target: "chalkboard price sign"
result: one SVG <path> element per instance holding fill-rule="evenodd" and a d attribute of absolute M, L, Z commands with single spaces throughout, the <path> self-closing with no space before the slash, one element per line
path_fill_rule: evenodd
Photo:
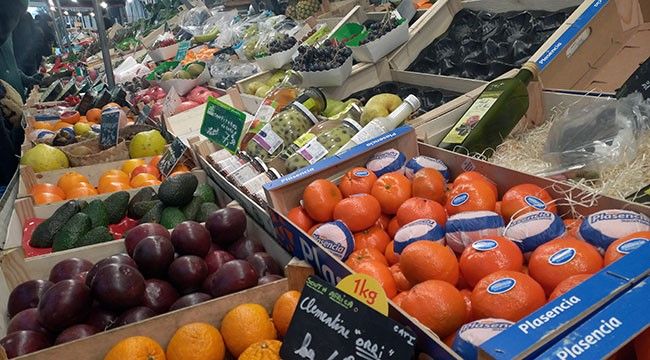
<path fill-rule="evenodd" d="M 181 61 L 186 57 L 187 53 L 190 48 L 191 42 L 189 41 L 182 41 L 179 43 L 179 47 L 175 57 L 175 61 Z"/>
<path fill-rule="evenodd" d="M 187 149 L 187 147 L 180 138 L 175 138 L 165 152 L 161 158 L 158 164 L 158 168 L 161 174 L 168 176 L 180 160 Z"/>
<path fill-rule="evenodd" d="M 330 360 L 385 360 L 410 359 L 414 356 L 415 336 L 411 330 L 383 315 L 317 277 L 312 276 L 307 279 L 302 294 L 281 348 L 280 354 L 283 359 Z"/>
<path fill-rule="evenodd" d="M 207 104 L 201 128 L 200 133 L 212 141 L 233 153 L 237 150 L 244 126 L 246 115 L 242 112 L 222 102 L 210 97 Z"/>
<path fill-rule="evenodd" d="M 140 125 L 146 124 L 147 120 L 148 119 L 152 109 L 149 105 L 145 105 L 141 110 L 135 122 L 135 124 L 142 124 Z"/>
<path fill-rule="evenodd" d="M 114 110 L 103 111 L 101 118 L 100 144 L 103 149 L 106 149 L 111 147 L 117 145 L 118 141 L 119 129 L 119 125 L 121 110 L 117 109 L 112 109 Z"/>

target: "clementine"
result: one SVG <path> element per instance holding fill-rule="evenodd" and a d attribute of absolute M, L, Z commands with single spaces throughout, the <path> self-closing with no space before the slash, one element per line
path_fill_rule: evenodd
<path fill-rule="evenodd" d="M 355 194 L 353 196 L 343 199 L 336 204 L 333 210 L 333 218 L 344 222 L 352 232 L 358 232 L 369 228 L 378 220 L 381 214 L 381 208 L 378 200 L 369 194 Z"/>
<path fill-rule="evenodd" d="M 377 226 L 373 226 L 369 228 L 360 232 L 354 234 L 355 249 L 361 249 L 369 247 L 373 247 L 382 253 L 385 253 L 386 247 L 390 242 L 390 238 L 386 232 Z"/>
<path fill-rule="evenodd" d="M 406 278 L 403 274 L 400 267 L 399 263 L 389 266 L 397 287 L 397 291 L 402 292 L 407 291 L 411 289 L 412 285 Z"/>
<path fill-rule="evenodd" d="M 496 198 L 493 191 L 486 181 L 474 181 L 472 182 L 465 182 L 453 187 L 447 198 L 446 205 L 445 207 L 449 216 L 462 212 L 469 211 L 474 211 L 485 210 L 494 211 L 496 206 Z"/>
<path fill-rule="evenodd" d="M 223 339 L 217 328 L 207 323 L 197 323 L 188 324 L 178 328 L 170 340 L 167 346 L 166 356 L 167 360 L 223 360 L 225 357 L 225 347 Z"/>
<path fill-rule="evenodd" d="M 521 251 L 515 243 L 504 237 L 495 237 L 488 239 L 478 240 L 465 248 L 461 255 L 459 263 L 461 273 L 471 288 L 482 278 L 498 270 L 506 270 L 521 271 L 524 259 Z"/>
<path fill-rule="evenodd" d="M 393 239 L 395 235 L 400 228 L 401 227 L 400 225 L 397 217 L 393 217 L 389 222 L 388 229 L 387 227 L 387 232 L 391 239 Z"/>
<path fill-rule="evenodd" d="M 526 213 L 535 211 L 544 210 L 557 213 L 557 208 L 552 197 L 545 189 L 533 184 L 525 183 L 510 188 L 503 196 L 501 209 L 502 215 L 507 222 Z"/>
<path fill-rule="evenodd" d="M 562 295 L 570 290 L 590 277 L 593 274 L 579 274 L 577 275 L 573 275 L 565 279 L 559 283 L 551 293 L 548 299 L 549 302 Z"/>
<path fill-rule="evenodd" d="M 272 312 L 272 316 L 273 322 L 280 336 L 285 336 L 289 327 L 291 321 L 301 295 L 298 291 L 293 290 L 283 293 L 275 302 Z"/>
<path fill-rule="evenodd" d="M 434 220 L 443 227 L 446 223 L 447 219 L 447 214 L 444 207 L 437 202 L 429 199 L 418 197 L 414 197 L 405 201 L 399 208 L 397 212 L 396 217 L 400 226 L 403 226 L 419 219 L 430 219 Z"/>
<path fill-rule="evenodd" d="M 360 264 L 369 261 L 377 261 L 382 263 L 388 266 L 388 263 L 385 258 L 381 252 L 374 248 L 369 247 L 353 251 L 345 262 L 352 270 L 356 271 Z"/>
<path fill-rule="evenodd" d="M 431 241 L 421 240 L 410 244 L 403 250 L 399 258 L 399 263 L 403 273 L 408 280 L 413 284 L 417 284 L 429 280 L 440 280 L 448 282 L 453 285 L 456 285 L 459 275 L 459 269 L 458 262 L 453 252 L 449 247 Z"/>
<path fill-rule="evenodd" d="M 472 312 L 471 297 L 471 290 L 467 289 L 461 289 L 460 292 L 464 299 L 466 307 L 466 310 L 467 316 L 464 322 L 465 323 L 471 322 L 473 318 Z"/>
<path fill-rule="evenodd" d="M 148 337 L 142 336 L 133 336 L 122 340 L 111 348 L 104 358 L 104 360 L 122 360 L 126 359 L 133 360 L 165 360 L 166 358 L 165 353 L 161 346 L 154 340 Z"/>
<path fill-rule="evenodd" d="M 616 240 L 609 245 L 604 255 L 604 266 L 607 266 L 612 263 L 650 241 L 650 232 L 644 231 L 634 233 Z"/>
<path fill-rule="evenodd" d="M 399 254 L 397 254 L 394 250 L 394 241 L 390 241 L 388 245 L 386 247 L 384 255 L 389 265 L 393 265 L 399 263 Z"/>
<path fill-rule="evenodd" d="M 282 345 L 282 342 L 275 340 L 264 340 L 251 345 L 241 354 L 237 360 L 281 360 L 280 355 L 280 349 Z"/>
<path fill-rule="evenodd" d="M 387 230 L 388 228 L 389 223 L 391 219 L 388 215 L 382 214 L 381 214 L 375 225 L 376 226 L 384 230 Z"/>
<path fill-rule="evenodd" d="M 101 121 L 101 116 L 102 110 L 98 108 L 91 108 L 93 109 L 89 109 L 86 113 L 86 117 L 89 122 L 96 123 L 100 123 Z"/>
<path fill-rule="evenodd" d="M 350 170 L 344 175 L 339 184 L 339 189 L 344 197 L 349 197 L 350 195 L 362 193 L 370 194 L 373 185 L 377 179 L 376 175 L 371 171 L 362 167 L 355 167 Z"/>
<path fill-rule="evenodd" d="M 474 171 L 468 171 L 462 173 L 455 178 L 453 183 L 452 188 L 464 183 L 473 183 L 478 181 L 485 182 L 490 188 L 494 194 L 495 198 L 498 198 L 498 190 L 496 185 L 493 181 L 482 174 L 478 172 Z"/>
<path fill-rule="evenodd" d="M 314 222 L 309 216 L 305 210 L 302 206 L 298 206 L 291 209 L 287 214 L 288 219 L 304 231 L 308 232 L 313 225 L 314 227 Z"/>
<path fill-rule="evenodd" d="M 448 336 L 455 332 L 464 322 L 467 315 L 466 304 L 462 295 L 455 287 L 447 282 L 438 280 L 428 280 L 414 286 L 402 301 L 402 309 L 425 325 L 440 337 L 443 338 Z"/>
<path fill-rule="evenodd" d="M 372 277 L 377 280 L 384 290 L 388 298 L 391 299 L 397 295 L 397 287 L 391 271 L 385 263 L 374 260 L 370 260 L 361 263 L 356 267 L 355 271 Z"/>
<path fill-rule="evenodd" d="M 408 291 L 402 291 L 404 292 L 400 292 L 392 299 L 391 299 L 394 304 L 401 309 L 403 301 L 408 295 Z"/>
<path fill-rule="evenodd" d="M 375 197 L 380 203 L 382 212 L 389 215 L 396 214 L 399 207 L 407 200 L 411 197 L 411 183 L 403 174 L 396 172 L 385 174 L 378 178 L 371 190 L 371 195 Z"/>
<path fill-rule="evenodd" d="M 318 179 L 309 184 L 305 189 L 303 193 L 303 205 L 308 215 L 317 222 L 327 222 L 332 220 L 335 206 L 342 200 L 342 195 L 338 187 L 330 181 L 325 179 Z"/>
<path fill-rule="evenodd" d="M 412 180 L 412 196 L 429 199 L 442 204 L 445 202 L 446 190 L 446 182 L 443 176 L 438 170 L 431 168 L 421 168 L 415 175 Z"/>
<path fill-rule="evenodd" d="M 226 346 L 228 350 L 233 356 L 237 357 L 252 344 L 265 340 L 275 340 L 277 336 L 276 329 L 265 308 L 258 304 L 253 304 L 249 303 L 239 305 L 229 311 L 222 320 L 220 329 Z"/>

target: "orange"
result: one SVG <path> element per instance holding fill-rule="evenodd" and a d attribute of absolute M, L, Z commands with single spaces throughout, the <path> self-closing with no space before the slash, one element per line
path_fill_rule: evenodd
<path fill-rule="evenodd" d="M 107 193 L 125 190 L 127 190 L 131 188 L 129 184 L 125 182 L 114 181 L 114 182 L 103 183 L 98 186 L 97 191 L 100 193 Z"/>
<path fill-rule="evenodd" d="M 371 193 L 380 203 L 382 212 L 389 215 L 396 214 L 399 207 L 407 200 L 411 197 L 411 182 L 403 174 L 395 172 L 381 175 L 373 185 Z"/>
<path fill-rule="evenodd" d="M 413 221 L 420 219 L 430 219 L 434 220 L 443 227 L 446 223 L 447 219 L 447 214 L 444 207 L 437 202 L 424 198 L 418 197 L 414 197 L 405 201 L 399 208 L 396 215 L 399 225 L 403 226 Z"/>
<path fill-rule="evenodd" d="M 279 335 L 283 337 L 287 332 L 294 313 L 301 295 L 299 291 L 291 290 L 293 291 L 288 291 L 281 295 L 275 302 L 272 312 L 272 316 L 273 322 Z"/>
<path fill-rule="evenodd" d="M 145 165 L 146 163 L 144 159 L 129 159 L 124 162 L 121 167 L 121 171 L 131 176 L 131 172 L 137 167 L 141 165 Z"/>
<path fill-rule="evenodd" d="M 355 250 L 370 247 L 374 248 L 383 253 L 385 252 L 387 246 L 391 240 L 387 233 L 383 230 L 377 226 L 373 226 L 369 228 L 360 232 L 355 233 L 354 236 Z"/>
<path fill-rule="evenodd" d="M 633 341 L 634 347 L 636 354 L 637 360 L 645 360 L 650 359 L 650 327 L 636 337 Z"/>
<path fill-rule="evenodd" d="M 399 254 L 395 253 L 394 248 L 394 241 L 390 241 L 385 250 L 384 255 L 389 265 L 393 265 L 399 263 Z"/>
<path fill-rule="evenodd" d="M 37 192 L 39 193 L 32 194 L 33 199 L 36 205 L 42 205 L 65 200 L 65 198 L 60 196 L 56 193 L 44 192 Z"/>
<path fill-rule="evenodd" d="M 405 292 L 400 292 L 392 299 L 391 299 L 392 301 L 396 306 L 401 308 L 402 307 L 402 303 L 408 294 L 408 291 L 403 291 Z"/>
<path fill-rule="evenodd" d="M 30 194 L 34 195 L 40 193 L 50 193 L 58 196 L 62 198 L 63 199 L 65 199 L 65 194 L 64 190 L 57 186 L 49 183 L 38 183 L 31 187 Z"/>
<path fill-rule="evenodd" d="M 445 202 L 446 186 L 446 181 L 440 172 L 432 168 L 423 168 L 416 172 L 416 173 L 412 180 L 412 196 L 424 198 L 435 201 L 441 204 Z"/>
<path fill-rule="evenodd" d="M 453 252 L 450 248 L 431 241 L 422 240 L 409 244 L 402 252 L 399 259 L 399 263 L 403 273 L 408 280 L 413 284 L 417 284 L 427 280 L 440 280 L 445 281 L 453 285 L 457 283 L 459 275 L 459 268 L 457 260 Z"/>
<path fill-rule="evenodd" d="M 74 124 L 78 122 L 80 119 L 80 115 L 78 111 L 74 111 L 70 112 L 65 112 L 61 115 L 60 120 L 70 124 Z"/>
<path fill-rule="evenodd" d="M 387 230 L 391 219 L 388 215 L 382 214 L 381 214 L 375 225 L 376 226 L 384 230 Z"/>
<path fill-rule="evenodd" d="M 264 340 L 251 345 L 239 356 L 237 360 L 281 360 L 280 355 L 280 350 L 283 343 L 277 340 Z"/>
<path fill-rule="evenodd" d="M 53 131 L 57 131 L 64 128 L 68 128 L 73 129 L 73 125 L 69 123 L 62 121 L 57 121 L 53 126 Z"/>
<path fill-rule="evenodd" d="M 510 188 L 503 196 L 501 209 L 502 215 L 507 222 L 526 213 L 541 210 L 546 210 L 557 214 L 557 206 L 553 203 L 553 199 L 547 191 L 540 187 L 534 184 L 524 183 Z"/>
<path fill-rule="evenodd" d="M 650 242 L 650 232 L 646 231 L 634 233 L 616 240 L 609 245 L 604 255 L 604 266 L 607 266 L 629 253 L 645 243 Z"/>
<path fill-rule="evenodd" d="M 569 277 L 565 279 L 557 285 L 550 295 L 547 301 L 550 301 L 562 295 L 590 277 L 593 274 L 580 274 L 574 275 Z"/>
<path fill-rule="evenodd" d="M 158 178 L 160 177 L 160 173 L 157 167 L 150 165 L 140 165 L 135 168 L 134 168 L 130 174 L 131 178 L 138 175 L 138 174 L 145 173 L 151 174 Z"/>
<path fill-rule="evenodd" d="M 166 357 L 167 360 L 223 360 L 225 356 L 225 347 L 223 339 L 217 328 L 210 324 L 198 322 L 188 324 L 178 328 L 170 340 L 167 346 Z"/>
<path fill-rule="evenodd" d="M 229 311 L 222 320 L 220 330 L 227 348 L 230 353 L 235 357 L 237 357 L 252 344 L 265 340 L 275 340 L 277 337 L 277 333 L 272 321 L 264 307 L 258 304 L 247 303 L 237 306 Z"/>
<path fill-rule="evenodd" d="M 504 319 L 516 322 L 545 304 L 546 300 L 543 288 L 534 279 L 527 275 L 519 272 L 507 270 L 500 270 L 489 275 L 481 279 L 474 288 L 471 296 L 472 314 L 475 319 L 494 318 Z"/>
<path fill-rule="evenodd" d="M 496 237 L 477 241 L 466 247 L 462 253 L 459 261 L 460 271 L 470 287 L 474 287 L 481 278 L 499 270 L 504 270 L 521 271 L 524 259 L 521 251 L 515 243 L 504 237 Z"/>
<path fill-rule="evenodd" d="M 113 346 L 103 359 L 106 360 L 123 360 L 127 359 L 132 360 L 166 360 L 165 352 L 159 344 L 151 338 L 143 336 L 133 336 L 122 340 Z"/>
<path fill-rule="evenodd" d="M 352 232 L 358 232 L 369 228 L 378 220 L 381 214 L 381 208 L 377 199 L 370 195 L 366 194 L 356 194 L 348 198 L 343 199 L 336 204 L 333 210 L 333 218 L 344 222 Z"/>
<path fill-rule="evenodd" d="M 466 307 L 466 311 L 467 315 L 464 322 L 465 323 L 472 321 L 473 315 L 472 315 L 471 294 L 471 290 L 467 289 L 461 289 L 460 292 L 464 299 Z"/>
<path fill-rule="evenodd" d="M 374 248 L 365 248 L 356 250 L 351 253 L 345 263 L 347 265 L 353 270 L 356 271 L 356 270 L 360 264 L 369 261 L 377 261 L 382 263 L 388 266 L 388 263 L 382 253 Z"/>
<path fill-rule="evenodd" d="M 397 217 L 393 217 L 390 221 L 387 229 L 387 233 L 388 233 L 391 239 L 393 239 L 396 233 L 400 228 L 400 226 Z"/>
<path fill-rule="evenodd" d="M 115 107 L 120 108 L 121 108 L 119 104 L 112 102 L 109 103 L 103 106 L 101 110 L 103 111 L 104 110 Z"/>
<path fill-rule="evenodd" d="M 311 227 L 307 232 L 308 234 L 312 235 L 316 229 L 322 225 L 324 224 L 322 223 L 317 223 Z"/>
<path fill-rule="evenodd" d="M 149 166 L 150 165 L 157 167 L 159 162 L 162 157 L 162 155 L 154 155 L 149 162 Z"/>
<path fill-rule="evenodd" d="M 99 182 L 100 187 L 103 183 L 118 182 L 124 182 L 129 183 L 130 179 L 129 175 L 125 172 L 121 170 L 116 169 L 112 169 L 106 171 L 101 174 Z"/>
<path fill-rule="evenodd" d="M 350 195 L 362 193 L 370 194 L 373 185 L 377 179 L 376 175 L 371 171 L 362 167 L 355 167 L 350 170 L 344 175 L 339 184 L 339 188 L 344 197 L 349 197 Z"/>
<path fill-rule="evenodd" d="M 58 179 L 57 186 L 65 192 L 67 192 L 77 187 L 80 182 L 90 183 L 87 177 L 77 172 L 71 171 L 73 172 L 68 172 L 64 174 Z"/>
<path fill-rule="evenodd" d="M 490 179 L 478 172 L 474 171 L 468 171 L 463 173 L 462 173 L 455 178 L 452 187 L 455 187 L 461 184 L 466 183 L 472 183 L 477 181 L 481 181 L 486 183 L 492 190 L 496 198 L 498 198 L 498 192 L 496 184 Z"/>
<path fill-rule="evenodd" d="M 600 254 L 596 248 L 587 242 L 568 236 L 555 239 L 540 246 L 534 250 L 529 259 L 528 266 L 530 275 L 543 287 L 547 294 L 550 294 L 557 285 L 565 279 L 573 275 L 582 274 L 591 274 L 596 272 L 602 268 L 603 264 L 603 260 Z"/>
<path fill-rule="evenodd" d="M 453 348 L 453 344 L 455 340 L 458 333 L 458 331 L 454 331 L 453 333 L 448 336 L 443 340 L 445 344 L 451 348 Z"/>
<path fill-rule="evenodd" d="M 130 181 L 129 185 L 134 188 L 145 186 L 144 182 L 151 180 L 158 180 L 158 179 L 155 175 L 148 173 L 142 173 L 135 175 Z M 121 183 L 123 182 L 118 182 Z"/>
<path fill-rule="evenodd" d="M 408 293 L 402 302 L 402 309 L 425 325 L 440 337 L 443 338 L 448 336 L 455 332 L 464 322 L 467 316 L 466 305 L 462 295 L 455 287 L 447 282 L 438 280 L 429 280 L 414 286 Z"/>
<path fill-rule="evenodd" d="M 97 108 L 91 108 L 93 109 L 89 109 L 86 113 L 86 117 L 89 122 L 96 123 L 100 123 L 101 121 L 101 114 L 102 110 Z"/>
<path fill-rule="evenodd" d="M 146 180 L 142 182 L 140 187 L 154 186 L 159 185 L 163 182 L 157 179 L 149 179 L 151 180 Z"/>
<path fill-rule="evenodd" d="M 471 288 L 465 279 L 462 272 L 459 272 L 459 279 L 457 283 L 456 282 L 456 286 L 459 290 L 464 289 L 470 289 L 471 291 Z"/>
<path fill-rule="evenodd" d="M 84 197 L 97 195 L 98 191 L 91 185 L 87 183 L 79 183 L 80 186 L 71 190 L 66 192 L 66 199 L 76 199 Z"/>
<path fill-rule="evenodd" d="M 32 125 L 34 129 L 38 129 L 53 130 L 54 128 L 52 123 L 51 122 L 43 121 L 34 121 L 32 124 Z"/>
<path fill-rule="evenodd" d="M 187 166 L 183 164 L 179 164 L 175 167 L 173 168 L 171 174 L 170 172 L 170 176 L 182 173 L 185 173 L 190 172 L 190 168 Z"/>
<path fill-rule="evenodd" d="M 87 116 L 80 116 L 80 118 L 78 122 L 83 123 L 88 123 L 88 121 L 86 117 Z"/>
<path fill-rule="evenodd" d="M 318 179 L 309 184 L 305 189 L 303 193 L 303 205 L 308 215 L 317 222 L 327 222 L 332 220 L 335 206 L 342 200 L 342 195 L 337 186 L 328 180 L 322 179 Z"/>
<path fill-rule="evenodd" d="M 486 181 L 477 181 L 462 183 L 457 186 L 453 187 L 447 198 L 446 205 L 445 207 L 449 216 L 462 212 L 469 211 L 478 211 L 483 210 L 494 211 L 496 206 L 496 198 L 493 191 Z"/>
<path fill-rule="evenodd" d="M 577 238 L 579 237 L 578 234 L 579 229 L 582 223 L 582 219 L 563 219 L 566 228 L 567 234 Z"/>
<path fill-rule="evenodd" d="M 291 221 L 301 229 L 308 232 L 313 225 L 314 227 L 314 221 L 311 219 L 302 206 L 298 206 L 291 209 L 287 214 L 288 219 Z"/>
<path fill-rule="evenodd" d="M 391 272 L 396 285 L 399 292 L 409 291 L 412 287 L 412 285 L 406 278 L 403 274 L 400 267 L 399 263 L 397 263 L 389 267 L 391 271 Z"/>
<path fill-rule="evenodd" d="M 501 216 L 503 217 L 501 210 L 502 203 L 501 201 L 497 201 L 495 205 L 495 209 L 494 212 L 495 212 Z"/>
<path fill-rule="evenodd" d="M 361 263 L 356 267 L 355 271 L 372 277 L 377 280 L 384 290 L 388 298 L 391 299 L 397 295 L 397 286 L 392 272 L 386 264 L 375 260 L 370 260 Z"/>

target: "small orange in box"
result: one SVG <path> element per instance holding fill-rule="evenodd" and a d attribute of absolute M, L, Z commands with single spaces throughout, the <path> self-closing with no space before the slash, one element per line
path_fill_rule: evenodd
<path fill-rule="evenodd" d="M 155 175 L 147 173 L 141 173 L 136 175 L 132 178 L 130 182 L 130 186 L 134 188 L 145 186 L 145 182 L 152 180 L 158 180 L 158 179 Z"/>
<path fill-rule="evenodd" d="M 376 226 L 373 226 L 369 228 L 360 232 L 354 234 L 355 249 L 361 249 L 369 247 L 375 248 L 382 253 L 384 253 L 387 246 L 390 242 L 390 238 L 386 232 L 382 229 Z"/>
<path fill-rule="evenodd" d="M 66 198 L 64 190 L 57 186 L 49 183 L 40 183 L 33 185 L 30 191 L 30 195 L 35 195 L 41 193 L 50 193 L 56 195 L 61 198 L 64 199 Z"/>
<path fill-rule="evenodd" d="M 361 263 L 369 261 L 378 261 L 388 266 L 386 259 L 383 254 L 374 248 L 364 248 L 353 251 L 345 262 L 352 270 L 356 270 Z"/>
<path fill-rule="evenodd" d="M 362 193 L 370 194 L 371 189 L 377 178 L 374 172 L 362 167 L 355 167 L 346 173 L 339 184 L 339 188 L 344 197 L 349 197 L 350 195 Z"/>
<path fill-rule="evenodd" d="M 131 176 L 132 171 L 139 166 L 147 164 L 145 163 L 147 162 L 143 159 L 135 158 L 137 159 L 131 159 L 127 160 L 122 164 L 121 171 L 122 171 Z"/>
<path fill-rule="evenodd" d="M 63 113 L 60 117 L 61 121 L 65 122 L 69 124 L 76 124 L 80 119 L 80 115 L 78 111 L 68 111 Z"/>
<path fill-rule="evenodd" d="M 298 206 L 293 208 L 287 213 L 287 217 L 296 225 L 300 228 L 305 231 L 309 231 L 310 227 L 314 226 L 314 221 L 308 216 L 306 212 L 302 206 Z"/>
<path fill-rule="evenodd" d="M 292 290 L 281 295 L 275 302 L 272 312 L 272 318 L 277 331 L 281 336 L 285 336 L 301 295 L 299 291 Z"/>
<path fill-rule="evenodd" d="M 44 192 L 40 192 L 38 193 L 32 194 L 34 201 L 37 205 L 42 205 L 51 203 L 55 202 L 64 201 L 65 199 L 55 193 Z"/>
<path fill-rule="evenodd" d="M 96 123 L 100 123 L 101 121 L 101 114 L 102 110 L 98 108 L 93 108 L 89 110 L 88 110 L 86 114 L 86 117 L 89 122 Z"/>
<path fill-rule="evenodd" d="M 125 190 L 127 190 L 131 188 L 128 182 L 114 181 L 110 182 L 104 182 L 99 185 L 97 189 L 98 189 L 99 193 L 107 193 Z"/>
<path fill-rule="evenodd" d="M 303 193 L 303 206 L 310 217 L 314 220 L 320 222 L 332 221 L 335 206 L 342 200 L 342 194 L 336 185 L 330 181 L 325 179 L 318 179 L 309 184 L 305 189 Z"/>
<path fill-rule="evenodd" d="M 382 175 L 373 185 L 371 191 L 371 195 L 375 197 L 379 202 L 381 206 L 381 211 L 385 214 L 391 215 L 397 213 L 398 208 L 407 200 L 411 197 L 411 182 L 402 174 L 394 172 Z"/>
<path fill-rule="evenodd" d="M 149 165 L 151 165 L 157 168 L 159 162 L 162 157 L 162 155 L 154 155 L 149 162 Z"/>
<path fill-rule="evenodd" d="M 77 172 L 72 171 L 66 173 L 60 177 L 57 183 L 58 187 L 62 189 L 64 192 L 68 192 L 68 191 L 73 189 L 78 186 L 78 184 L 82 182 L 89 183 L 89 181 L 87 177 Z"/>
<path fill-rule="evenodd" d="M 438 280 L 429 280 L 414 286 L 408 293 L 401 303 L 401 308 L 409 314 L 417 319 L 440 337 L 444 338 L 454 333 L 465 321 L 467 317 L 467 307 L 463 295 L 452 285 L 447 282 Z"/>
<path fill-rule="evenodd" d="M 97 195 L 98 191 L 91 185 L 87 183 L 81 182 L 83 183 L 79 183 L 77 187 L 66 192 L 67 199 L 76 199 L 84 197 Z"/>
<path fill-rule="evenodd" d="M 128 184 L 130 180 L 129 176 L 126 172 L 119 170 L 115 169 L 111 169 L 104 172 L 100 177 L 98 187 L 102 187 L 108 183 L 115 182 L 122 182 Z"/>
<path fill-rule="evenodd" d="M 377 199 L 370 195 L 366 194 L 357 194 L 344 199 L 337 203 L 333 210 L 333 218 L 344 222 L 352 232 L 358 232 L 369 228 L 378 220 L 381 214 L 381 208 Z"/>
<path fill-rule="evenodd" d="M 131 173 L 131 178 L 132 178 L 140 174 L 145 173 L 153 175 L 157 180 L 160 176 L 160 173 L 157 167 L 150 165 L 140 165 L 133 169 Z"/>
<path fill-rule="evenodd" d="M 377 280 L 384 290 L 388 298 L 391 299 L 397 295 L 397 286 L 393 274 L 388 266 L 383 262 L 375 260 L 371 260 L 360 263 L 356 268 L 355 271 L 372 277 Z"/>

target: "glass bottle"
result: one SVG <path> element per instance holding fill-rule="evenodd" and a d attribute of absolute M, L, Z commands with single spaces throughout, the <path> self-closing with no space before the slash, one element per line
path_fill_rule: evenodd
<path fill-rule="evenodd" d="M 231 155 L 231 156 L 220 161 L 215 164 L 215 167 L 222 175 L 227 176 L 237 169 L 253 160 L 247 153 L 242 151 L 237 153 L 236 155 Z"/>
<path fill-rule="evenodd" d="M 495 149 L 509 134 L 528 110 L 529 100 L 527 86 L 538 74 L 538 68 L 534 63 L 528 62 L 523 65 L 521 70 L 513 78 L 495 80 L 489 83 L 480 95 L 447 134 L 438 146 L 447 150 L 474 153 L 484 153 L 486 149 Z"/>
<path fill-rule="evenodd" d="M 385 117 L 376 118 L 371 121 L 356 134 L 343 146 L 335 154 L 340 154 L 357 145 L 382 135 L 387 132 L 392 130 L 399 126 L 403 122 L 414 112 L 418 110 L 420 106 L 420 101 L 415 95 L 409 94 L 395 110 Z"/>
<path fill-rule="evenodd" d="M 243 165 L 228 175 L 226 178 L 238 187 L 260 174 L 268 171 L 268 169 L 262 160 L 258 158 L 254 158 L 253 160 Z"/>
<path fill-rule="evenodd" d="M 259 174 L 242 185 L 242 189 L 246 194 L 250 196 L 260 204 L 266 204 L 266 198 L 263 187 L 266 184 L 281 177 L 280 173 L 274 168 L 270 168 L 267 172 Z"/>

